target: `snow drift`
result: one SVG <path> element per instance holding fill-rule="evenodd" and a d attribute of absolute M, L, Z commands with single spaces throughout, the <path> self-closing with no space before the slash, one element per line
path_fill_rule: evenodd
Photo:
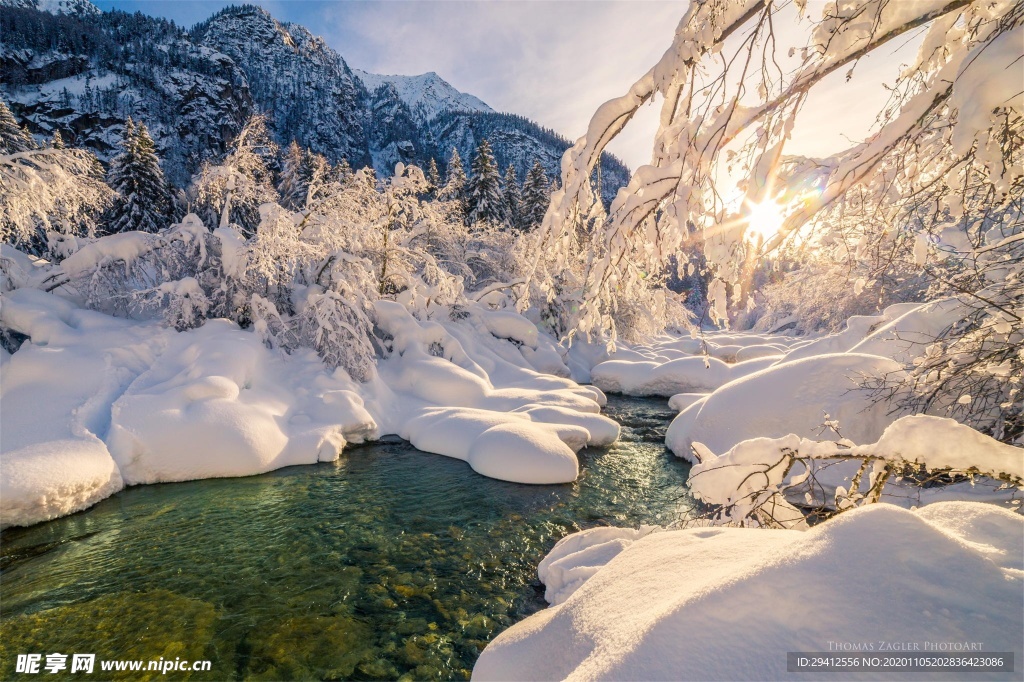
<path fill-rule="evenodd" d="M 889 414 L 890 405 L 877 401 L 861 385 L 866 381 L 899 375 L 904 370 L 900 363 L 874 355 L 844 353 L 816 356 L 773 366 L 725 385 L 704 399 L 692 403 L 676 417 L 669 429 L 665 443 L 679 457 L 690 458 L 690 446 L 696 441 L 705 444 L 714 452 L 724 452 L 742 441 L 757 437 L 780 437 L 790 433 L 809 438 L 827 432 L 832 437 L 839 437 L 824 425 L 825 421 L 838 422 L 842 436 L 857 442 L 874 442 L 894 417 Z"/>
<path fill-rule="evenodd" d="M 710 528 L 608 537 L 593 531 L 564 540 L 552 553 L 561 570 L 541 572 L 545 581 L 555 578 L 557 604 L 564 575 L 575 568 L 584 579 L 566 600 L 513 626 L 489 644 L 474 667 L 475 680 L 600 680 L 777 680 L 793 678 L 786 670 L 787 651 L 828 651 L 828 642 L 981 642 L 985 652 L 1011 652 L 1021 661 L 1024 623 L 1024 567 L 1022 563 L 1024 518 L 988 505 L 961 502 L 933 504 L 915 513 L 882 503 L 845 513 L 808 531 Z M 596 568 L 587 547 L 612 557 Z M 836 679 L 868 679 L 869 675 L 830 673 Z M 929 675 L 929 679 L 959 679 L 963 673 Z M 578 556 L 576 567 L 565 559 Z M 571 541 L 575 552 L 565 555 Z"/>

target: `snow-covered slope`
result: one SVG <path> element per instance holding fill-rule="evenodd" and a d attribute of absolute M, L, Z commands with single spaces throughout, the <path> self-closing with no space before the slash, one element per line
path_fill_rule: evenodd
<path fill-rule="evenodd" d="M 492 112 L 492 108 L 475 96 L 459 91 L 433 71 L 424 74 L 413 76 L 372 74 L 355 68 L 353 72 L 362 82 L 368 91 L 372 93 L 383 84 L 388 83 L 394 86 L 399 96 L 409 107 L 412 112 L 422 121 L 428 121 L 442 111 L 475 111 Z"/>

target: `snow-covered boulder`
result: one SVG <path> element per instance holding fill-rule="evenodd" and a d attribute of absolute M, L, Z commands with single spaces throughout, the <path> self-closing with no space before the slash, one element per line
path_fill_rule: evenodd
<path fill-rule="evenodd" d="M 672 395 L 678 393 L 712 391 L 728 381 L 729 365 L 720 359 L 692 356 L 661 363 L 648 361 L 610 360 L 596 366 L 591 370 L 592 382 L 604 391 L 629 395 Z"/>
<path fill-rule="evenodd" d="M 702 400 L 707 397 L 710 393 L 703 393 L 690 392 L 686 393 L 681 393 L 671 396 L 668 402 L 669 407 L 677 412 L 682 412 L 698 401 Z"/>
<path fill-rule="evenodd" d="M 562 538 L 538 565 L 539 578 L 546 588 L 545 597 L 549 604 L 556 605 L 562 603 L 600 569 L 632 543 L 654 530 L 653 526 L 644 526 L 639 529 L 610 527 L 601 527 L 584 530 Z"/>
<path fill-rule="evenodd" d="M 878 643 L 982 643 L 984 652 L 1013 652 L 1017 662 L 1024 652 L 1024 562 L 1022 558 L 1023 517 L 986 504 L 937 503 L 915 512 L 882 503 L 842 514 L 807 531 L 724 528 L 707 528 L 653 533 L 631 542 L 580 584 L 561 604 L 539 612 L 503 632 L 487 646 L 473 669 L 474 680 L 789 680 L 786 651 L 829 651 L 829 642 Z M 868 679 L 864 674 L 829 673 L 829 679 Z M 953 673 L 929 679 L 962 679 L 964 673 Z M 560 581 L 565 578 L 549 569 L 543 575 Z"/>

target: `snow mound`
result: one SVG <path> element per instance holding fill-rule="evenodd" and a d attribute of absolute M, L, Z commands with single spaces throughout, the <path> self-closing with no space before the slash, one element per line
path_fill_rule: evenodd
<path fill-rule="evenodd" d="M 681 393 L 710 392 L 729 382 L 761 370 L 774 364 L 780 357 L 776 351 L 771 355 L 730 364 L 715 357 L 687 356 L 661 362 L 649 361 L 611 360 L 596 365 L 591 371 L 592 382 L 604 391 L 636 396 L 670 396 Z"/>
<path fill-rule="evenodd" d="M 545 598 L 552 606 L 562 603 L 588 579 L 633 542 L 654 530 L 650 525 L 638 529 L 607 527 L 592 528 L 562 538 L 538 565 L 538 576 L 546 587 Z"/>
<path fill-rule="evenodd" d="M 467 460 L 473 470 L 491 478 L 529 484 L 554 484 L 574 481 L 578 475 L 578 461 L 573 450 L 563 442 L 561 434 L 552 433 L 525 422 L 508 422 L 490 427 L 474 440 L 469 449 Z"/>
<path fill-rule="evenodd" d="M 693 403 L 679 414 L 669 427 L 665 443 L 678 456 L 689 459 L 693 441 L 701 442 L 716 453 L 725 452 L 741 441 L 759 437 L 780 437 L 791 433 L 803 437 L 812 438 L 821 435 L 826 413 L 833 420 L 838 420 L 842 436 L 857 442 L 874 442 L 898 415 L 887 415 L 890 408 L 886 403 L 872 401 L 870 392 L 860 387 L 863 381 L 886 376 L 897 377 L 904 371 L 900 364 L 888 359 L 871 355 L 846 353 L 816 356 L 773 366 L 722 386 L 706 398 Z"/>
<path fill-rule="evenodd" d="M 529 405 L 513 411 L 523 413 L 535 422 L 572 425 L 584 428 L 588 433 L 587 445 L 600 447 L 610 445 L 619 439 L 620 427 L 618 423 L 611 419 L 598 414 L 584 413 L 562 407 L 547 405 Z"/>
<path fill-rule="evenodd" d="M 681 412 L 689 407 L 698 401 L 702 400 L 707 397 L 710 393 L 681 393 L 671 396 L 668 402 L 669 407 L 677 412 Z"/>
<path fill-rule="evenodd" d="M 472 672 L 475 680 L 599 680 L 786 680 L 794 677 L 786 669 L 786 651 L 828 651 L 828 642 L 981 642 L 985 652 L 1011 652 L 1021 661 L 1024 620 L 1024 577 L 1019 568 L 1024 519 L 1009 512 L 974 503 L 938 503 L 916 513 L 880 503 L 844 513 L 807 531 L 711 528 L 654 533 L 633 541 L 583 583 L 563 603 L 538 613 L 506 630 L 487 646 Z M 865 679 L 832 672 L 829 679 Z M 963 674 L 953 673 L 928 679 L 959 679 Z"/>
<path fill-rule="evenodd" d="M 80 511 L 121 490 L 125 486 L 118 469 L 102 441 L 94 438 L 68 438 L 35 444 L 4 453 L 3 474 L 0 480 L 0 528 L 15 525 L 28 525 Z"/>
<path fill-rule="evenodd" d="M 952 419 L 925 415 L 909 415 L 896 421 L 886 428 L 878 442 L 872 446 L 862 446 L 859 450 L 872 451 L 884 456 L 898 457 L 925 465 L 928 469 L 943 469 L 964 470 L 966 463 L 983 471 L 1009 474 L 1019 479 L 1024 479 L 1024 449 L 1002 443 Z"/>
<path fill-rule="evenodd" d="M 406 422 L 399 433 L 418 449 L 466 461 L 476 472 L 498 479 L 522 483 L 562 483 L 574 481 L 578 474 L 578 464 L 574 453 L 587 445 L 604 446 L 618 439 L 619 428 L 616 422 L 600 415 L 583 413 L 561 407 L 538 405 L 529 405 L 512 412 L 502 412 L 473 408 L 427 408 Z"/>
<path fill-rule="evenodd" d="M 607 399 L 598 388 L 580 386 L 567 378 L 538 374 L 524 351 L 568 374 L 553 341 L 516 313 L 473 307 L 463 323 L 417 319 L 401 304 L 383 301 L 377 304 L 378 326 L 391 337 L 391 352 L 368 382 L 357 385 L 341 370 L 328 370 L 311 349 L 287 354 L 268 348 L 259 336 L 225 320 L 212 320 L 196 329 L 179 333 L 156 321 L 129 321 L 80 308 L 70 301 L 31 288 L 5 293 L 0 314 L 2 326 L 30 337 L 16 353 L 2 353 L 2 455 L 0 512 L 3 525 L 27 525 L 83 509 L 127 485 L 258 474 L 281 467 L 337 460 L 345 445 L 393 433 L 402 435 L 422 450 L 458 458 L 483 475 L 524 483 L 566 483 L 579 475 L 575 452 L 588 445 L 606 446 L 618 439 L 619 425 L 598 413 Z M 111 242 L 128 257 L 142 248 L 135 238 Z M 86 261 L 103 255 L 85 248 L 75 254 Z M 21 263 L 29 280 L 34 263 Z"/>
<path fill-rule="evenodd" d="M 964 303 L 954 298 L 947 298 L 916 306 L 873 332 L 851 348 L 849 352 L 878 355 L 890 358 L 906 365 L 911 364 L 915 357 L 923 355 L 924 349 L 933 342 L 948 327 L 965 316 L 969 309 Z"/>
<path fill-rule="evenodd" d="M 79 511 L 123 488 L 122 476 L 102 440 L 109 424 L 109 403 L 146 367 L 162 344 L 163 331 L 79 309 L 65 301 L 36 290 L 24 289 L 4 294 L 0 324 L 32 338 L 4 362 L 0 387 L 0 443 L 2 447 L 0 474 L 0 526 L 26 525 Z"/>
<path fill-rule="evenodd" d="M 170 345 L 150 369 L 141 375 L 112 407 L 112 421 L 108 444 L 127 484 L 148 483 L 250 475 L 292 465 L 336 460 L 348 439 L 359 441 L 376 435 L 376 426 L 348 378 L 327 378 L 318 359 L 310 353 L 297 353 L 288 359 L 266 348 L 255 334 L 242 331 L 228 321 L 214 320 L 195 330 L 176 335 Z"/>

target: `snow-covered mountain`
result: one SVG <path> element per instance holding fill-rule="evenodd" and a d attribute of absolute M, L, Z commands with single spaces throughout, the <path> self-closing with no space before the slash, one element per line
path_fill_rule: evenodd
<path fill-rule="evenodd" d="M 353 72 L 371 94 L 384 84 L 392 85 L 400 98 L 421 121 L 428 121 L 440 113 L 447 111 L 466 111 L 493 112 L 492 108 L 475 96 L 459 91 L 434 72 L 413 76 L 372 74 L 358 69 L 353 69 Z"/>
<path fill-rule="evenodd" d="M 154 138 L 168 179 L 182 187 L 206 159 L 218 157 L 251 114 L 266 114 L 271 132 L 283 146 L 294 140 L 336 162 L 344 157 L 354 168 L 372 164 L 379 174 L 390 174 L 398 161 L 426 164 L 434 157 L 443 171 L 454 147 L 468 164 L 482 138 L 490 139 L 501 168 L 513 165 L 522 182 L 529 167 L 539 159 L 552 178 L 559 173 L 559 160 L 570 141 L 523 117 L 495 112 L 477 97 L 459 91 L 433 72 L 417 76 L 381 76 L 351 69 L 341 55 L 301 25 L 278 21 L 265 10 L 254 5 L 229 7 L 187 31 L 164 19 L 116 11 L 100 12 L 86 0 L 0 0 L 0 95 L 35 135 L 48 138 L 58 130 L 68 145 L 89 147 L 104 162 L 115 153 L 127 117 L 145 122 Z M 624 166 L 611 156 L 603 164 L 605 197 L 610 199 L 629 176 Z"/>
<path fill-rule="evenodd" d="M 5 7 L 25 9 L 32 9 L 57 14 L 77 15 L 81 16 L 96 15 L 102 13 L 97 7 L 87 0 L 0 0 L 0 7 Z"/>
<path fill-rule="evenodd" d="M 252 5 L 225 9 L 191 30 L 190 37 L 202 46 L 227 54 L 245 74 L 256 109 L 266 114 L 281 143 L 285 144 L 294 139 L 313 150 L 334 159 L 347 158 L 352 166 L 359 167 L 369 162 L 365 128 L 367 120 L 365 88 L 356 80 L 343 58 L 320 38 L 298 24 L 278 22 L 264 9 Z"/>

